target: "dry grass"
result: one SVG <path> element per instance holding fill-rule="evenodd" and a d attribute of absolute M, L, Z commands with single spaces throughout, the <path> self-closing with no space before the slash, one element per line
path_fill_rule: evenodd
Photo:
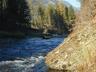
<path fill-rule="evenodd" d="M 82 26 L 81 24 L 77 24 L 80 26 L 76 27 L 79 29 L 75 30 L 72 34 L 71 33 L 67 39 L 65 39 L 64 43 L 60 45 L 54 50 L 48 54 L 46 58 L 46 62 L 50 68 L 57 69 L 67 70 L 71 70 L 71 72 L 96 72 L 96 23 L 95 23 L 96 21 L 92 22 L 92 20 L 85 22 L 83 22 Z M 83 26 L 85 25 L 86 27 Z"/>
<path fill-rule="evenodd" d="M 64 70 L 68 70 L 72 72 L 96 72 L 96 0 L 84 0 L 83 5 L 82 3 L 82 8 L 80 17 L 80 21 L 76 22 L 77 23 L 75 27 L 74 28 L 73 32 L 69 35 L 69 37 L 65 39 L 63 43 L 61 44 L 55 49 L 46 56 L 46 62 L 49 67 L 53 69 Z M 93 14 L 90 14 L 90 10 L 91 12 Z"/>

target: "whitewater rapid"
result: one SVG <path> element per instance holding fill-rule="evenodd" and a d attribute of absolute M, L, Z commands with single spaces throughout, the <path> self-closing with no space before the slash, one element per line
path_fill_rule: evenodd
<path fill-rule="evenodd" d="M 10 61 L 1 61 L 0 64 L 0 72 L 47 72 L 48 67 L 46 66 L 45 62 L 45 58 L 43 56 L 40 56 L 36 57 L 32 57 L 25 59 L 18 60 Z"/>

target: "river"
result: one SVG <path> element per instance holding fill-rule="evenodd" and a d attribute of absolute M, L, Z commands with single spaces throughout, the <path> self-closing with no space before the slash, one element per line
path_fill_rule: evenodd
<path fill-rule="evenodd" d="M 0 72 L 47 72 L 48 67 L 46 65 L 44 62 L 45 60 L 44 58 L 48 52 L 49 52 L 59 45 L 64 39 L 63 37 L 57 37 L 48 39 L 36 38 L 32 38 L 26 37 L 28 38 L 20 39 L 10 38 L 6 38 L 0 39 Z"/>

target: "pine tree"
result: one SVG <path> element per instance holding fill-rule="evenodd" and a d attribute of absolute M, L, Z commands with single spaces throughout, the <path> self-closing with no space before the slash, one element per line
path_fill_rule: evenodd
<path fill-rule="evenodd" d="M 68 10 L 68 13 L 69 21 L 75 19 L 75 14 L 74 10 L 72 6 L 70 6 Z"/>
<path fill-rule="evenodd" d="M 3 23 L 4 24 L 0 25 L 0 26 L 2 29 L 7 30 L 13 31 L 16 30 L 21 30 L 19 29 L 25 27 L 30 26 L 29 20 L 31 19 L 27 17 L 29 16 L 30 18 L 29 12 L 28 5 L 27 7 L 27 2 L 24 0 L 4 0 L 2 1 L 1 2 L 2 6 L 1 10 L 2 8 L 2 13 L 3 19 L 2 17 L 3 21 L 2 19 Z"/>
<path fill-rule="evenodd" d="M 18 0 L 18 12 L 17 10 L 18 14 L 18 22 L 19 22 L 21 26 L 27 27 L 31 27 L 30 19 L 31 20 L 30 12 L 28 4 L 29 3 L 25 0 Z"/>

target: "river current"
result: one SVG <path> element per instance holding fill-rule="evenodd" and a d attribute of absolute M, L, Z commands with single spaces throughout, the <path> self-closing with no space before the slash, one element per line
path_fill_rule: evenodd
<path fill-rule="evenodd" d="M 57 37 L 48 39 L 36 38 L 28 38 L 20 39 L 6 38 L 0 39 L 0 72 L 47 72 L 48 67 L 46 65 L 44 62 L 45 60 L 44 58 L 48 52 L 49 52 L 59 45 L 63 40 L 65 38 L 61 37 Z"/>

